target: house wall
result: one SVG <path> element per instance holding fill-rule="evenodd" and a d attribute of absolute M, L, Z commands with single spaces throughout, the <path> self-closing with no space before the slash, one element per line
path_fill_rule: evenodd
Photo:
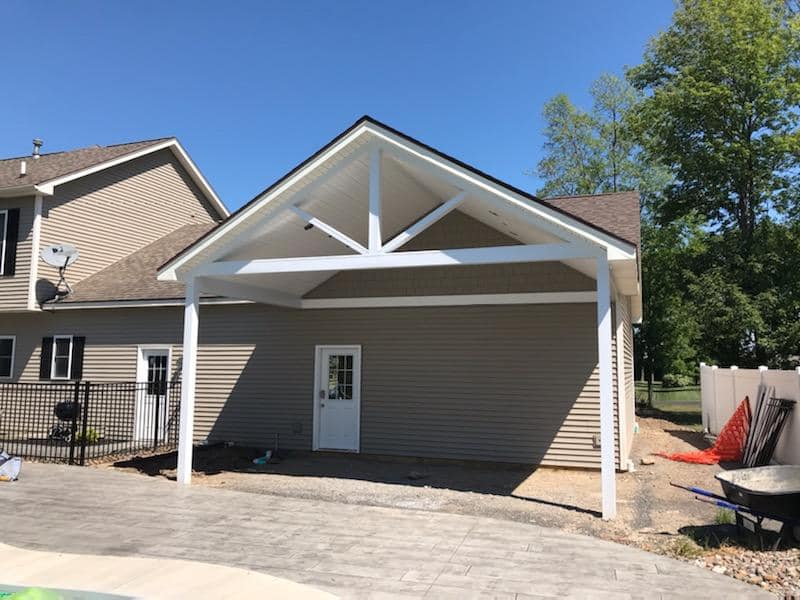
<path fill-rule="evenodd" d="M 634 425 L 636 420 L 635 409 L 635 399 L 633 335 L 630 305 L 630 300 L 626 297 L 620 304 L 622 310 L 623 332 L 623 358 L 624 370 L 623 377 L 625 396 L 619 405 L 619 409 L 625 412 L 624 422 L 626 427 L 623 437 L 626 445 L 622 448 L 624 457 L 629 457 L 634 439 Z"/>
<path fill-rule="evenodd" d="M 501 461 L 598 468 L 600 450 L 593 448 L 592 437 L 599 432 L 599 392 L 597 367 L 595 306 L 589 303 L 565 305 L 521 305 L 376 309 L 292 310 L 260 305 L 204 305 L 201 309 L 195 439 L 230 440 L 262 447 L 271 446 L 277 433 L 282 447 L 309 450 L 312 443 L 314 351 L 316 344 L 358 344 L 362 346 L 362 395 L 361 448 L 366 453 Z M 0 334 L 17 334 L 16 379 L 37 381 L 41 337 L 54 334 L 86 335 L 84 378 L 96 381 L 132 381 L 136 373 L 136 349 L 138 344 L 172 344 L 174 372 L 180 367 L 181 309 L 176 308 L 72 310 L 20 316 L 12 320 L 0 314 Z"/>
<path fill-rule="evenodd" d="M 34 197 L 20 197 L 18 198 L 0 199 L 0 210 L 16 208 L 20 208 L 19 231 L 15 272 L 15 276 L 0 276 L 0 311 L 7 310 L 26 310 L 28 306 L 28 301 L 30 269 L 32 253 L 32 243 L 34 212 Z"/>
<path fill-rule="evenodd" d="M 81 254 L 79 260 L 68 269 L 68 281 L 73 284 L 188 223 L 216 221 L 219 216 L 197 187 L 169 149 L 164 149 L 98 172 L 57 187 L 55 196 L 44 199 L 41 238 L 42 245 L 67 242 L 76 246 Z M 39 277 L 57 281 L 57 270 L 40 264 Z"/>
<path fill-rule="evenodd" d="M 338 273 L 306 294 L 305 298 L 326 298 L 501 293 L 595 291 L 594 280 L 560 262 L 539 262 L 533 263 L 478 265 L 372 270 L 344 271 Z M 454 211 L 399 249 L 405 251 L 514 245 L 519 242 L 459 211 Z"/>

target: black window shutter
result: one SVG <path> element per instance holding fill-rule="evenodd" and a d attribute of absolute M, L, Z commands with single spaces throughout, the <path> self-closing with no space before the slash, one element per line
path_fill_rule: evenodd
<path fill-rule="evenodd" d="M 20 208 L 14 208 L 7 211 L 6 235 L 5 254 L 3 266 L 3 276 L 11 276 L 15 275 L 15 268 L 17 252 L 17 247 L 19 232 L 19 226 Z"/>
<path fill-rule="evenodd" d="M 83 363 L 84 359 L 85 337 L 74 336 L 72 340 L 72 346 L 71 369 L 70 379 L 75 380 L 80 380 L 83 376 Z"/>
<path fill-rule="evenodd" d="M 46 337 L 42 339 L 40 362 L 40 371 L 39 376 L 40 380 L 49 380 L 51 377 L 51 367 L 54 339 L 53 337 Z"/>

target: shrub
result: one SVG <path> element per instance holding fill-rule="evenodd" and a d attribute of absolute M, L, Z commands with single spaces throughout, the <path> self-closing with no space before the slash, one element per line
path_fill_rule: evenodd
<path fill-rule="evenodd" d="M 85 438 L 85 444 L 93 444 L 97 443 L 100 438 L 99 434 L 94 428 L 90 427 L 86 429 Z M 84 436 L 81 432 L 77 432 L 75 436 L 75 441 L 80 444 L 84 443 Z"/>
<path fill-rule="evenodd" d="M 733 524 L 736 522 L 735 513 L 731 510 L 721 508 L 717 510 L 715 516 L 715 524 L 720 525 L 726 525 Z"/>
<path fill-rule="evenodd" d="M 675 540 L 671 548 L 672 552 L 677 556 L 689 559 L 700 557 L 703 553 L 703 549 L 692 539 L 686 536 L 682 536 Z"/>
<path fill-rule="evenodd" d="M 662 376 L 662 386 L 666 388 L 674 388 L 690 386 L 694 385 L 694 378 L 688 375 L 668 373 Z"/>

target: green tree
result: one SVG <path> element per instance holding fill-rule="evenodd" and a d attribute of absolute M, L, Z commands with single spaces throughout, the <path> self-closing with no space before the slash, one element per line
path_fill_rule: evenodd
<path fill-rule="evenodd" d="M 782 0 L 684 0 L 679 4 L 670 27 L 650 42 L 641 65 L 628 71 L 628 78 L 645 96 L 638 104 L 632 122 L 650 158 L 668 166 L 674 178 L 657 210 L 662 223 L 697 212 L 703 216 L 711 227 L 737 231 L 745 253 L 750 248 L 757 221 L 771 210 L 789 210 L 797 195 L 796 167 L 800 144 L 798 133 L 800 90 L 800 42 L 798 18 Z"/>

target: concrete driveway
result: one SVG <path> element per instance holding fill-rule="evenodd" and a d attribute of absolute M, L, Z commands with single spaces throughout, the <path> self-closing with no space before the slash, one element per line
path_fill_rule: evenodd
<path fill-rule="evenodd" d="M 684 563 L 592 538 L 522 523 L 461 515 L 364 506 L 183 486 L 161 479 L 107 470 L 25 463 L 21 480 L 12 484 L 0 484 L 0 499 L 7 511 L 2 532 L 3 542 L 23 548 L 88 554 L 159 557 L 194 560 L 250 569 L 330 591 L 344 598 L 486 598 L 519 600 L 550 597 L 583 598 L 769 598 L 762 590 Z"/>

